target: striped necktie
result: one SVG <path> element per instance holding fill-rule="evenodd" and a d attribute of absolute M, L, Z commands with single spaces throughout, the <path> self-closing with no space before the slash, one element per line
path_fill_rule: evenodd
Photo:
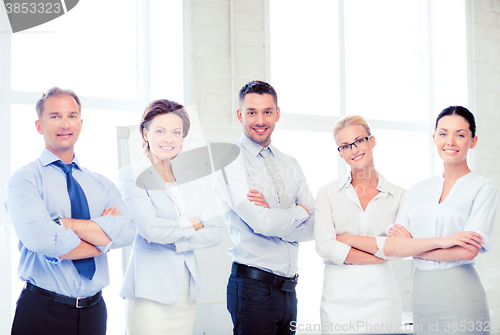
<path fill-rule="evenodd" d="M 275 185 L 277 190 L 281 208 L 285 209 L 289 208 L 288 202 L 288 198 L 286 194 L 286 189 L 283 181 L 280 174 L 272 160 L 270 158 L 270 150 L 268 147 L 264 147 L 261 151 L 260 154 L 264 159 L 266 165 L 270 173 Z"/>

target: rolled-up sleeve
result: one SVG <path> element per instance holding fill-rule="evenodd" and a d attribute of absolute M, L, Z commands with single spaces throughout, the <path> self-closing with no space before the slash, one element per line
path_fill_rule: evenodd
<path fill-rule="evenodd" d="M 120 248 L 132 244 L 135 234 L 135 227 L 132 215 L 128 208 L 123 201 L 119 192 L 115 185 L 108 179 L 106 178 L 105 183 L 106 203 L 105 208 L 115 207 L 120 211 L 118 216 L 107 215 L 105 216 L 100 216 L 92 219 L 107 235 L 111 239 L 111 244 L 105 247 L 100 251 L 106 251 L 110 248 Z"/>
<path fill-rule="evenodd" d="M 479 190 L 475 198 L 474 199 L 469 218 L 464 228 L 464 231 L 473 231 L 481 235 L 484 242 L 481 251 L 483 253 L 491 250 L 491 236 L 493 231 L 499 198 L 497 189 L 491 181 L 483 185 Z"/>
<path fill-rule="evenodd" d="M 80 245 L 81 240 L 73 231 L 60 226 L 54 223 L 47 209 L 47 206 L 38 189 L 37 184 L 37 176 L 30 170 L 24 167 L 14 173 L 8 181 L 5 207 L 8 213 L 14 229 L 21 243 L 30 251 L 42 254 L 48 257 L 55 258 L 68 253 Z"/>
<path fill-rule="evenodd" d="M 351 248 L 349 245 L 336 240 L 336 233 L 332 213 L 331 200 L 328 194 L 327 185 L 324 185 L 319 191 L 316 199 L 315 216 L 315 224 L 314 233 L 317 253 L 326 261 L 338 265 L 344 264 L 346 258 Z"/>

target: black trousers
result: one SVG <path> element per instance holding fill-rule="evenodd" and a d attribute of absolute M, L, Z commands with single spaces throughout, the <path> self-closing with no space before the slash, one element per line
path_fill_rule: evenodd
<path fill-rule="evenodd" d="M 13 335 L 105 335 L 106 331 L 107 309 L 103 298 L 95 305 L 85 308 L 68 307 L 68 305 L 51 300 L 24 289 L 18 300 L 11 333 Z"/>
<path fill-rule="evenodd" d="M 233 323 L 233 335 L 290 335 L 295 334 L 294 328 L 297 318 L 297 300 L 295 290 L 288 292 L 283 291 L 278 287 L 238 275 L 231 274 L 228 282 L 227 291 L 227 308 L 231 315 Z"/>

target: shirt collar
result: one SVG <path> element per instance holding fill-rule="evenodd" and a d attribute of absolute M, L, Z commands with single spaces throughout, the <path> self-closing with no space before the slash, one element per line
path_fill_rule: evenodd
<path fill-rule="evenodd" d="M 396 191 L 396 189 L 394 185 L 390 183 L 377 171 L 378 178 L 378 182 L 377 189 L 381 192 L 393 195 L 395 195 Z M 351 183 L 352 179 L 351 171 L 347 171 L 349 172 L 342 178 L 341 179 L 338 190 L 348 186 Z"/>
<path fill-rule="evenodd" d="M 257 157 L 261 151 L 264 147 L 259 144 L 255 142 L 244 134 L 243 133 L 240 137 L 239 141 L 243 147 L 253 155 L 253 156 Z M 270 150 L 270 152 L 274 154 L 274 148 L 271 143 L 268 146 Z"/>
<path fill-rule="evenodd" d="M 377 172 L 378 174 L 378 178 L 379 180 L 377 189 L 382 192 L 387 193 L 393 195 L 395 195 L 397 191 L 396 187 L 392 184 L 387 181 L 381 174 Z"/>
<path fill-rule="evenodd" d="M 338 189 L 340 192 L 340 188 L 341 189 L 348 186 L 351 182 L 352 178 L 351 173 L 351 171 L 347 171 L 349 172 L 347 173 L 341 178 L 341 183 L 340 181 Z"/>
<path fill-rule="evenodd" d="M 43 167 L 45 167 L 53 163 L 53 162 L 61 160 L 59 157 L 52 152 L 46 148 L 44 148 L 39 158 L 40 162 L 41 162 Z M 77 155 L 75 155 L 71 163 L 75 163 L 76 167 L 80 170 L 81 170 L 81 168 L 78 160 L 76 156 Z"/>

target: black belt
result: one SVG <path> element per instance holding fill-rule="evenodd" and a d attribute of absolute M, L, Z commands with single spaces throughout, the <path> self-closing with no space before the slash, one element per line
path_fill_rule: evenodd
<path fill-rule="evenodd" d="M 100 300 L 102 296 L 102 291 L 100 291 L 94 295 L 90 297 L 78 298 L 74 298 L 62 295 L 43 289 L 31 284 L 32 283 L 27 283 L 26 290 L 30 291 L 38 295 L 51 300 L 61 303 L 65 304 L 70 307 L 75 308 L 83 308 L 90 307 L 97 304 Z"/>
<path fill-rule="evenodd" d="M 233 262 L 232 267 L 232 274 L 239 275 L 256 280 L 278 287 L 283 291 L 293 291 L 298 281 L 298 274 L 291 278 L 277 275 L 271 273 L 257 268 Z"/>

